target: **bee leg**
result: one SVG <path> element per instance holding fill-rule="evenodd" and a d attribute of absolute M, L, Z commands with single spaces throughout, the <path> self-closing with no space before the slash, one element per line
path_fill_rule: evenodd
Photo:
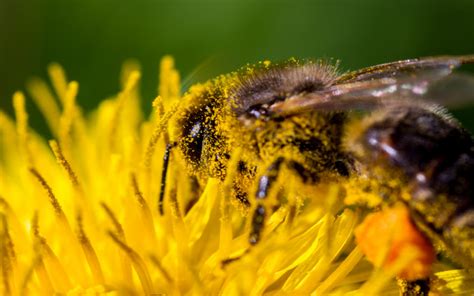
<path fill-rule="evenodd" d="M 246 211 L 250 208 L 251 204 L 250 205 L 247 189 L 255 178 L 255 172 L 256 168 L 250 166 L 241 159 L 238 163 L 236 170 L 236 176 L 232 185 L 233 189 L 233 193 L 232 195 L 234 199 L 235 199 L 242 210 Z"/>
<path fill-rule="evenodd" d="M 400 295 L 405 296 L 427 296 L 429 295 L 430 287 L 430 282 L 429 278 L 425 278 L 427 279 L 423 279 L 412 281 L 411 281 L 400 279 L 397 280 L 400 290 Z"/>
<path fill-rule="evenodd" d="M 253 245 L 257 244 L 259 242 L 262 230 L 263 230 L 266 214 L 266 208 L 262 202 L 268 197 L 271 187 L 277 179 L 282 163 L 286 160 L 282 157 L 279 157 L 268 167 L 264 175 L 261 176 L 258 183 L 258 188 L 256 194 L 256 198 L 258 202 L 253 214 L 251 228 L 251 232 L 249 238 L 249 243 Z"/>
<path fill-rule="evenodd" d="M 171 143 L 166 145 L 165 151 L 163 156 L 162 173 L 161 177 L 160 190 L 158 202 L 158 208 L 160 215 L 163 215 L 164 213 L 163 205 L 165 193 L 166 185 L 166 179 L 168 170 L 170 154 L 171 150 L 175 145 L 175 143 Z"/>
<path fill-rule="evenodd" d="M 234 191 L 233 196 L 239 203 L 244 210 L 250 208 L 250 202 L 248 196 L 247 189 L 251 183 L 255 178 L 255 174 L 256 168 L 248 165 L 244 160 L 240 160 L 237 165 L 237 175 L 235 178 L 233 185 L 233 189 Z"/>
<path fill-rule="evenodd" d="M 248 197 L 247 192 L 246 192 L 239 187 L 241 186 L 235 185 L 234 186 L 234 196 L 237 200 L 242 206 L 245 209 L 249 208 L 251 205 L 248 199 Z"/>

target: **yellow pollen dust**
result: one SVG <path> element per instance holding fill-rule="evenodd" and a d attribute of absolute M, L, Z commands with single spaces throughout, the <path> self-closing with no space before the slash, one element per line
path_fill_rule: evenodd
<path fill-rule="evenodd" d="M 232 153 L 225 181 L 210 178 L 201 187 L 193 206 L 186 208 L 195 195 L 179 153 L 171 152 L 167 178 L 163 216 L 158 212 L 158 200 L 165 147 L 168 140 L 168 124 L 171 118 L 180 112 L 180 79 L 172 57 L 163 58 L 157 96 L 153 103 L 153 112 L 149 117 L 142 114 L 138 89 L 140 78 L 139 66 L 133 62 L 124 63 L 122 88 L 116 96 L 102 101 L 96 109 L 85 115 L 76 100 L 80 83 L 67 79 L 65 72 L 57 63 L 48 68 L 50 83 L 36 78 L 27 83 L 28 100 L 21 91 L 13 95 L 14 119 L 0 111 L 0 295 L 291 295 L 363 295 L 398 292 L 395 274 L 411 262 L 408 256 L 388 271 L 376 269 L 365 259 L 354 241 L 353 231 L 362 219 L 361 210 L 345 208 L 337 184 L 312 191 L 311 199 L 286 203 L 269 214 L 261 242 L 252 248 L 248 242 L 252 218 L 235 207 L 230 192 L 241 152 L 237 149 Z M 439 287 L 454 292 L 474 291 L 474 279 L 462 272 L 454 270 L 436 273 L 437 278 L 445 283 Z M 45 139 L 29 126 L 27 108 L 33 102 L 42 113 L 54 139 Z M 290 187 L 288 200 L 294 200 L 291 190 L 297 186 L 283 176 L 278 179 L 279 185 Z"/>

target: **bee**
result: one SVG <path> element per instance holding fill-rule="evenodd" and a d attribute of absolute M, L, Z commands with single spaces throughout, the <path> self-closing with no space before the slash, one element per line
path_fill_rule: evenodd
<path fill-rule="evenodd" d="M 255 66 L 249 66 L 238 72 L 220 76 L 206 83 L 193 86 L 185 95 L 179 110 L 172 119 L 170 136 L 171 144 L 167 146 L 164 159 L 167 164 L 171 147 L 176 147 L 189 170 L 201 181 L 211 177 L 225 180 L 232 153 L 238 148 L 242 151 L 233 185 L 233 195 L 242 208 L 253 208 L 249 244 L 258 244 L 269 211 L 268 200 L 275 190 L 274 185 L 280 173 L 284 168 L 293 173 L 306 186 L 316 186 L 321 183 L 342 180 L 355 176 L 377 180 L 381 185 L 395 178 L 400 180 L 400 187 L 409 188 L 409 198 L 398 198 L 407 206 L 416 225 L 432 239 L 442 243 L 459 263 L 468 268 L 474 267 L 474 188 L 472 180 L 474 173 L 474 144 L 472 136 L 439 105 L 451 101 L 461 102 L 473 85 L 471 77 L 453 74 L 453 70 L 463 64 L 474 62 L 474 56 L 442 56 L 398 61 L 374 66 L 338 75 L 337 67 L 326 61 L 291 61 L 281 64 L 262 63 Z M 159 204 L 163 202 L 166 164 Z M 358 132 L 350 132 L 353 125 L 358 125 Z M 246 189 L 256 184 L 253 192 Z M 358 116 L 362 112 L 368 116 Z"/>

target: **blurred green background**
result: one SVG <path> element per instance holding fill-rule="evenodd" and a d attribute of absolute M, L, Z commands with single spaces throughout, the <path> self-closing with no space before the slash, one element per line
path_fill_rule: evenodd
<path fill-rule="evenodd" d="M 11 94 L 18 89 L 23 89 L 28 78 L 34 75 L 46 78 L 46 66 L 54 60 L 64 66 L 70 78 L 80 82 L 79 103 L 89 111 L 102 99 L 117 92 L 119 88 L 119 75 L 122 62 L 129 57 L 141 61 L 143 74 L 142 82 L 143 106 L 148 107 L 156 94 L 158 65 L 162 55 L 171 54 L 176 58 L 178 69 L 185 78 L 202 64 L 202 70 L 193 76 L 193 81 L 206 79 L 220 73 L 232 70 L 246 63 L 264 59 L 281 60 L 290 57 L 333 57 L 341 60 L 342 69 L 347 70 L 383 62 L 413 57 L 446 54 L 474 54 L 474 1 L 403 0 L 399 1 L 367 0 L 315 0 L 311 1 L 255 0 L 138 0 L 132 1 L 99 0 L 0 0 L 0 108 L 11 113 Z M 456 113 L 470 129 L 474 130 L 473 110 L 464 110 Z M 32 125 L 41 130 L 45 126 L 30 102 L 28 107 L 32 117 Z"/>

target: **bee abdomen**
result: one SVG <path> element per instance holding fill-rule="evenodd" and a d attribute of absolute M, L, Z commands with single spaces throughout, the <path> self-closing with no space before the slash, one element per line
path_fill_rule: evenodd
<path fill-rule="evenodd" d="M 374 160 L 380 162 L 390 170 L 401 172 L 408 186 L 412 188 L 412 195 L 408 203 L 412 208 L 420 212 L 433 226 L 437 232 L 441 231 L 456 214 L 462 212 L 467 208 L 473 208 L 473 187 L 471 179 L 474 174 L 474 144 L 469 133 L 458 125 L 441 115 L 425 109 L 412 107 L 394 110 L 383 119 L 372 124 L 367 130 L 363 140 L 368 154 Z"/>
<path fill-rule="evenodd" d="M 465 266 L 474 267 L 474 142 L 469 133 L 457 124 L 439 114 L 420 108 L 411 107 L 393 110 L 380 120 L 374 122 L 366 131 L 361 139 L 364 149 L 365 161 L 380 166 L 397 178 L 402 178 L 401 185 L 408 189 L 411 196 L 405 201 L 415 215 L 415 222 L 433 238 L 446 245 L 448 250 L 452 250 L 451 255 Z"/>

